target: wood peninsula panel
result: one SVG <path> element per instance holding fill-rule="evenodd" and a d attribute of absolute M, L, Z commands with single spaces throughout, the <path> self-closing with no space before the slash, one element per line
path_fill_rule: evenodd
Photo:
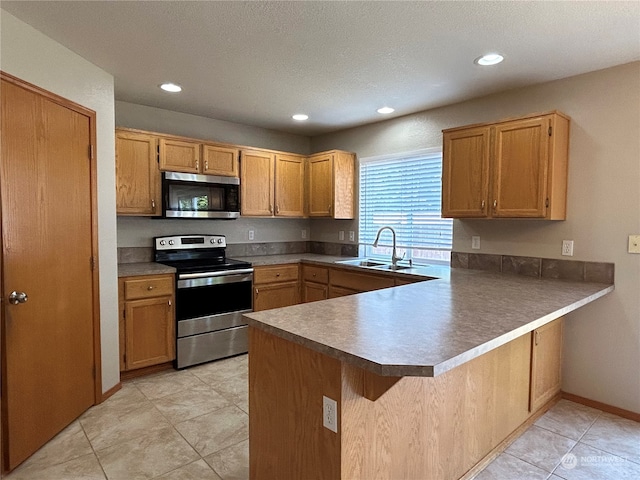
<path fill-rule="evenodd" d="M 522 424 L 530 415 L 528 407 L 531 342 L 528 334 L 436 377 L 381 377 L 250 326 L 249 339 L 250 425 L 250 479 L 293 478 L 361 479 L 380 478 L 453 480 L 460 478 Z M 338 434 L 322 427 L 322 395 L 336 400 L 338 405 Z"/>
<path fill-rule="evenodd" d="M 341 287 L 351 289 L 360 292 L 368 291 L 392 287 L 396 284 L 392 276 L 370 274 L 368 273 L 358 273 L 347 269 L 333 268 L 330 271 L 330 285 L 334 287 Z"/>
<path fill-rule="evenodd" d="M 341 401 L 340 362 L 255 328 L 249 327 L 249 351 L 257 355 L 249 354 L 249 406 L 250 436 L 249 440 L 250 458 L 250 479 L 255 480 L 292 479 L 340 479 L 340 433 L 335 433 L 322 426 L 323 395 L 337 401 L 339 412 Z"/>

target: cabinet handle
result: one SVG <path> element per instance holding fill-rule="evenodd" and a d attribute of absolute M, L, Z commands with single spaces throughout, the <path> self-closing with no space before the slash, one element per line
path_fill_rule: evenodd
<path fill-rule="evenodd" d="M 497 207 L 497 200 L 494 200 L 493 205 L 493 206 L 494 211 Z"/>
<path fill-rule="evenodd" d="M 199 160 L 196 159 L 195 162 L 195 167 L 197 171 L 199 168 Z"/>
<path fill-rule="evenodd" d="M 269 206 L 269 213 L 273 213 L 273 206 L 271 203 Z"/>
<path fill-rule="evenodd" d="M 259 291 L 257 287 L 255 290 L 256 297 L 259 293 Z"/>
<path fill-rule="evenodd" d="M 328 207 L 328 211 L 330 215 L 332 212 L 332 206 L 331 203 Z"/>
<path fill-rule="evenodd" d="M 205 170 L 208 170 L 209 166 L 208 168 L 208 160 L 205 160 L 204 167 Z"/>
<path fill-rule="evenodd" d="M 535 331 L 534 338 L 534 342 L 535 346 L 538 346 L 539 342 L 539 337 L 540 335 L 539 331 Z"/>
<path fill-rule="evenodd" d="M 280 273 L 276 273 L 276 277 L 279 277 L 280 275 Z"/>
<path fill-rule="evenodd" d="M 482 200 L 481 205 L 481 209 L 484 210 L 485 206 L 485 200 Z"/>
<path fill-rule="evenodd" d="M 316 273 L 314 273 L 311 275 L 315 278 L 316 277 Z"/>
<path fill-rule="evenodd" d="M 171 307 L 172 305 L 172 301 L 170 300 L 168 300 L 168 306 Z"/>
<path fill-rule="evenodd" d="M 280 210 L 279 205 L 276 204 L 276 214 L 279 214 Z"/>
<path fill-rule="evenodd" d="M 151 202 L 151 206 L 154 213 L 155 213 L 156 209 L 156 204 L 154 199 L 152 199 Z"/>
<path fill-rule="evenodd" d="M 149 285 L 147 288 L 148 291 L 150 291 L 154 289 L 153 285 Z"/>

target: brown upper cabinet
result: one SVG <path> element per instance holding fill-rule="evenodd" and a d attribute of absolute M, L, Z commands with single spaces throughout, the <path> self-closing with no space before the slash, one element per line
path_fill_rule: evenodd
<path fill-rule="evenodd" d="M 335 150 L 314 154 L 308 158 L 308 217 L 327 217 L 339 219 L 354 219 L 355 157 L 353 153 Z"/>
<path fill-rule="evenodd" d="M 240 182 L 241 186 L 241 216 L 267 216 L 304 217 L 304 185 L 305 157 L 292 154 L 276 153 L 264 150 L 241 150 Z"/>
<path fill-rule="evenodd" d="M 552 220 L 564 220 L 566 216 L 566 202 L 569 132 L 570 117 L 556 111 L 493 123 L 476 125 L 443 130 L 443 143 L 442 216 L 456 218 L 536 218 Z"/>
<path fill-rule="evenodd" d="M 157 159 L 157 136 L 120 130 L 116 130 L 116 206 L 117 214 L 128 215 L 135 215 L 156 216 L 161 214 L 161 182 Z"/>
<path fill-rule="evenodd" d="M 214 144 L 169 137 L 159 137 L 159 162 L 161 171 L 170 171 L 186 173 L 227 176 L 239 176 L 238 160 L 239 156 L 239 148 Z"/>

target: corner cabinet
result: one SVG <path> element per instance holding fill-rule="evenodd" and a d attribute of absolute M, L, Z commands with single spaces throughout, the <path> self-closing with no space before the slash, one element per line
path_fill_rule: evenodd
<path fill-rule="evenodd" d="M 355 157 L 354 153 L 335 150 L 314 154 L 308 158 L 308 177 L 307 181 L 308 209 L 308 217 L 326 217 L 338 219 L 353 219 L 355 207 L 354 202 L 355 176 Z"/>
<path fill-rule="evenodd" d="M 175 357 L 175 324 L 174 301 L 174 277 L 171 273 L 164 275 L 156 275 L 125 277 L 119 279 L 120 333 L 120 371 L 128 371 L 173 361 Z"/>
<path fill-rule="evenodd" d="M 443 130 L 443 155 L 442 216 L 453 218 L 535 218 L 551 220 L 564 220 L 566 216 L 566 200 L 570 117 L 555 111 L 494 123 Z"/>
<path fill-rule="evenodd" d="M 121 130 L 116 130 L 116 211 L 118 215 L 133 215 L 156 216 L 161 214 L 161 180 L 157 157 L 157 136 L 143 133 L 137 133 Z"/>

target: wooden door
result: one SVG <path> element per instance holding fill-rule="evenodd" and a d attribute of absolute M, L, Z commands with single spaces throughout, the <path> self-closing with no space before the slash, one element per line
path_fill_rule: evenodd
<path fill-rule="evenodd" d="M 126 370 L 135 369 L 171 361 L 175 359 L 175 326 L 172 297 L 164 296 L 130 301 L 126 302 L 125 309 L 126 348 L 125 365 Z"/>
<path fill-rule="evenodd" d="M 331 217 L 333 205 L 333 156 L 329 154 L 310 157 L 308 166 L 309 170 L 309 217 Z"/>
<path fill-rule="evenodd" d="M 61 98 L 3 74 L 1 90 L 2 159 L 0 174 L 0 187 L 2 207 L 3 300 L 2 375 L 4 435 L 6 468 L 13 469 L 95 403 L 101 394 L 99 359 L 98 276 L 94 267 L 97 254 L 95 160 L 90 153 L 95 142 L 95 113 Z M 11 304 L 8 299 L 12 291 L 27 293 L 26 303 Z"/>
<path fill-rule="evenodd" d="M 198 143 L 167 138 L 159 138 L 159 165 L 161 171 L 171 171 L 187 173 L 200 173 L 200 144 Z"/>
<path fill-rule="evenodd" d="M 134 215 L 157 216 L 162 214 L 161 201 L 161 179 L 157 159 L 157 138 L 152 135 L 121 131 L 116 131 L 116 207 L 118 215 Z"/>
<path fill-rule="evenodd" d="M 275 213 L 277 216 L 294 217 L 304 217 L 304 171 L 305 162 L 303 156 L 277 154 L 275 161 Z"/>
<path fill-rule="evenodd" d="M 269 152 L 257 150 L 241 150 L 240 186 L 241 198 L 241 215 L 248 216 L 272 216 L 274 209 L 274 155 Z"/>
<path fill-rule="evenodd" d="M 326 284 L 322 284 L 311 282 L 304 281 L 303 284 L 303 301 L 306 303 L 315 301 L 324 300 L 328 298 L 328 287 Z"/>
<path fill-rule="evenodd" d="M 493 167 L 492 217 L 542 217 L 546 216 L 548 158 L 549 152 L 549 121 L 546 116 L 497 124 L 495 128 Z"/>
<path fill-rule="evenodd" d="M 277 284 L 260 285 L 254 287 L 254 302 L 253 311 L 259 311 L 295 305 L 299 303 L 299 287 L 298 282 L 285 282 Z"/>
<path fill-rule="evenodd" d="M 488 200 L 489 174 L 490 127 L 478 127 L 443 133 L 443 167 L 442 190 L 442 216 L 462 218 L 469 217 L 486 217 L 489 209 Z"/>
<path fill-rule="evenodd" d="M 239 177 L 239 172 L 238 160 L 239 158 L 239 149 L 204 144 L 203 147 L 203 174 L 224 176 Z"/>
<path fill-rule="evenodd" d="M 535 411 L 560 391 L 561 387 L 561 369 L 563 318 L 559 318 L 532 332 L 530 399 L 530 411 Z"/>

